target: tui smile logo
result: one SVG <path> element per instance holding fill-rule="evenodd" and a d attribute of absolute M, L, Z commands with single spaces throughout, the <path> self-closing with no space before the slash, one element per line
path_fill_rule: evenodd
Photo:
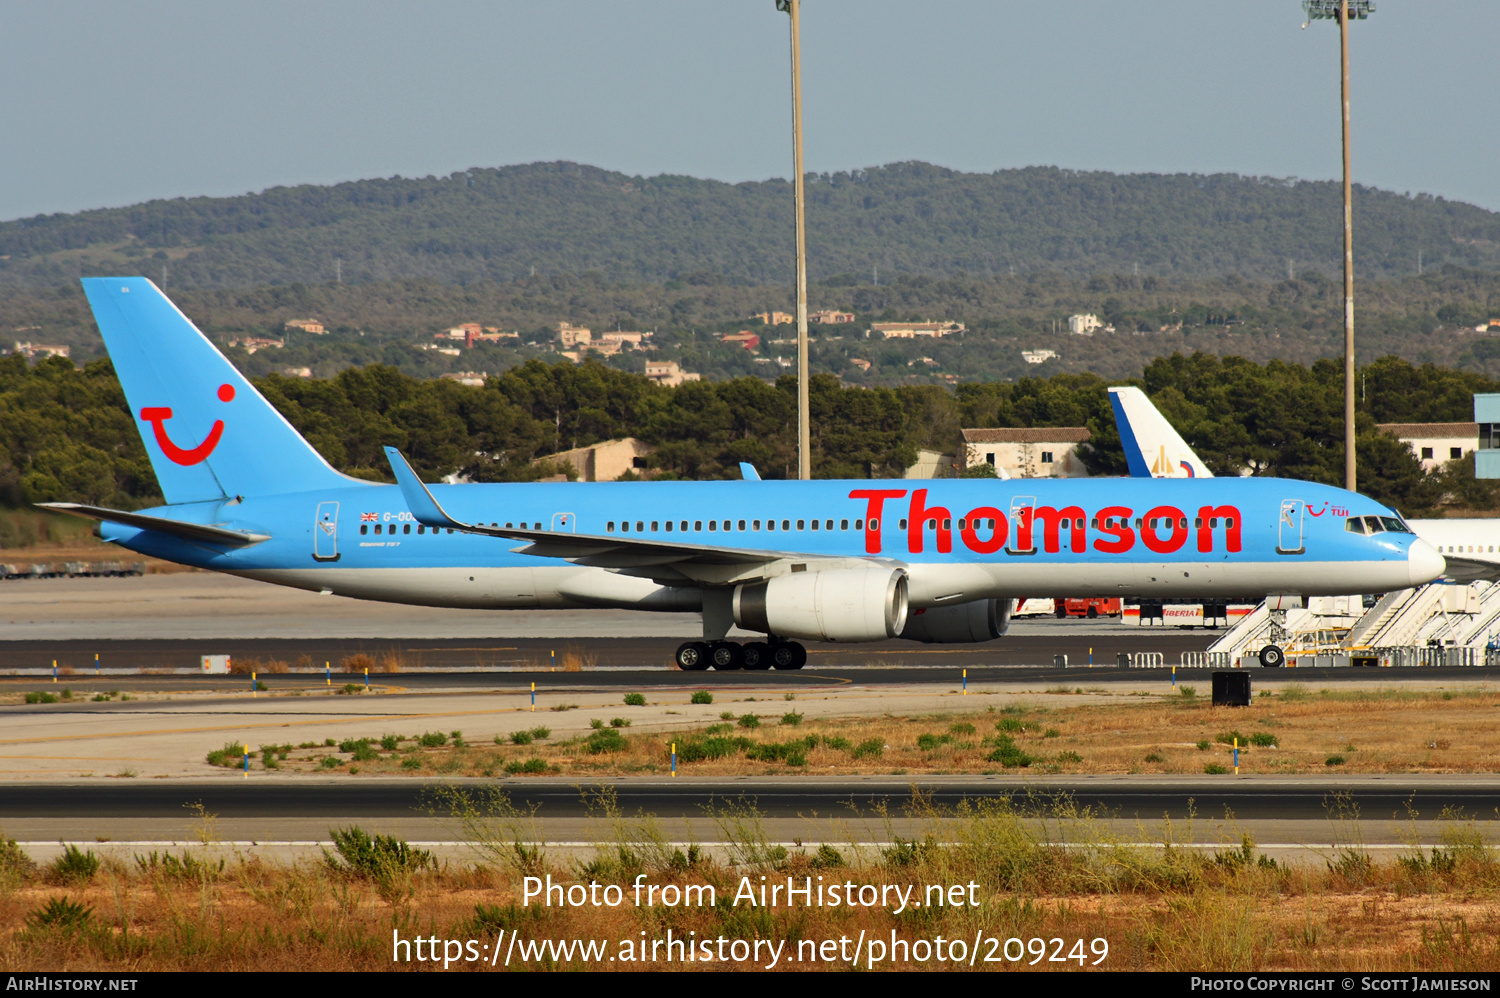
<path fill-rule="evenodd" d="M 141 410 L 139 418 L 151 424 L 157 444 L 168 458 L 179 465 L 190 466 L 204 461 L 213 452 L 221 438 L 224 428 L 223 420 L 216 420 L 202 443 L 189 449 L 181 448 L 171 440 L 164 426 L 165 421 L 173 417 L 173 410 L 169 407 L 146 407 Z M 217 391 L 218 398 L 225 403 L 232 401 L 236 394 L 233 385 L 221 384 Z"/>

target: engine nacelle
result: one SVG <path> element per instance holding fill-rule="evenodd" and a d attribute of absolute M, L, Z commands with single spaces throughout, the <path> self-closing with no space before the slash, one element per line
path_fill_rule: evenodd
<path fill-rule="evenodd" d="M 900 636 L 905 639 L 929 643 L 968 643 L 992 640 L 1003 636 L 1008 629 L 1015 601 L 1008 599 L 985 599 L 915 611 L 909 615 Z"/>
<path fill-rule="evenodd" d="M 733 610 L 735 623 L 742 628 L 788 638 L 844 642 L 880 641 L 900 635 L 908 617 L 907 574 L 901 569 L 874 566 L 817 572 L 798 572 L 757 583 L 742 584 L 734 589 Z"/>

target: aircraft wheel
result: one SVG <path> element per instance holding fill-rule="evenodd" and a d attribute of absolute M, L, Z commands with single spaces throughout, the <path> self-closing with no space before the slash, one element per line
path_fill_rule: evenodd
<path fill-rule="evenodd" d="M 732 642 L 716 642 L 709 646 L 709 660 L 715 670 L 722 671 L 729 671 L 741 669 L 743 662 L 743 656 L 741 646 Z"/>
<path fill-rule="evenodd" d="M 745 670 L 768 670 L 771 666 L 771 648 L 768 642 L 749 642 L 742 646 L 742 665 Z"/>
<path fill-rule="evenodd" d="M 1258 658 L 1262 666 L 1269 668 L 1277 668 L 1285 665 L 1285 654 L 1282 649 L 1271 643 L 1260 650 Z"/>
<path fill-rule="evenodd" d="M 702 671 L 707 669 L 709 662 L 709 649 L 707 645 L 701 642 L 686 642 L 678 648 L 675 657 L 675 661 L 679 668 L 685 671 Z"/>
<path fill-rule="evenodd" d="M 806 649 L 798 642 L 781 642 L 772 646 L 772 663 L 777 670 L 793 671 L 800 669 L 805 665 L 807 658 Z"/>

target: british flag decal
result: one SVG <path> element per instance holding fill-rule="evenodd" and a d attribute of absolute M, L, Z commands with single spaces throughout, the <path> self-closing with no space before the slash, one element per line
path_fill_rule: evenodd
<path fill-rule="evenodd" d="M 378 520 L 378 514 L 374 512 L 366 512 L 361 514 L 361 522 L 374 522 Z"/>

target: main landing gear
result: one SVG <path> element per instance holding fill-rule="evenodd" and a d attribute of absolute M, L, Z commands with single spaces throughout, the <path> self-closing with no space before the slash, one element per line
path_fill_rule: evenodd
<path fill-rule="evenodd" d="M 684 671 L 701 671 L 711 667 L 719 671 L 776 669 L 789 671 L 800 669 L 806 664 L 807 655 L 801 643 L 773 640 L 739 644 L 727 641 L 707 642 L 686 642 L 678 648 L 675 657 L 676 664 Z"/>

